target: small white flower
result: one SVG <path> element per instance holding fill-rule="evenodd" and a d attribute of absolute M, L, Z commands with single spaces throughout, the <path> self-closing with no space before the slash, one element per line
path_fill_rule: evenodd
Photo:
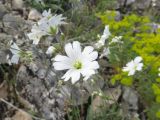
<path fill-rule="evenodd" d="M 46 52 L 47 55 L 52 55 L 55 51 L 55 47 L 51 46 L 49 46 Z"/>
<path fill-rule="evenodd" d="M 69 43 L 65 45 L 65 51 L 67 55 L 68 56 L 57 55 L 54 59 L 55 63 L 54 61 L 53 65 L 56 71 L 57 70 L 69 70 L 64 74 L 65 75 L 61 78 L 65 80 L 63 81 L 68 81 L 71 77 L 71 80 L 73 84 L 79 80 L 81 75 L 85 78 L 83 79 L 86 80 L 92 75 L 96 73 L 96 71 L 99 67 L 99 65 L 97 61 L 96 60 L 98 56 L 98 54 L 94 49 L 92 46 L 86 46 L 82 52 L 80 44 L 78 41 L 74 41 L 73 44 Z"/>
<path fill-rule="evenodd" d="M 109 25 L 106 25 L 102 36 L 101 36 L 99 41 L 95 44 L 96 48 L 99 48 L 105 45 L 106 38 L 107 40 L 111 34 L 109 30 Z"/>
<path fill-rule="evenodd" d="M 42 14 L 43 17 L 37 22 L 38 23 L 34 25 L 31 30 L 31 33 L 27 34 L 29 38 L 29 39 L 33 40 L 33 44 L 37 45 L 39 42 L 42 36 L 49 35 L 53 35 L 57 33 L 58 31 L 59 24 L 60 25 L 65 24 L 67 23 L 63 21 L 66 19 L 66 18 L 61 15 L 63 14 L 58 15 L 54 15 L 54 17 L 51 13 L 51 9 L 50 8 L 47 12 L 46 9 Z"/>
<path fill-rule="evenodd" d="M 123 41 L 121 41 L 122 37 L 123 36 L 115 36 L 109 44 L 116 43 L 123 43 Z"/>
<path fill-rule="evenodd" d="M 64 24 L 65 24 L 67 23 L 63 21 L 66 19 L 66 18 L 62 16 L 62 14 L 58 15 L 51 16 L 47 15 L 50 17 L 45 18 L 47 17 L 42 18 L 39 22 L 38 20 L 38 24 L 41 30 L 43 31 L 48 35 L 50 35 L 58 31 L 58 26 Z"/>
<path fill-rule="evenodd" d="M 158 69 L 159 73 L 158 75 L 160 78 L 160 68 Z"/>
<path fill-rule="evenodd" d="M 48 11 L 44 10 L 42 14 L 42 16 L 48 18 L 52 17 L 51 10 L 50 8 Z"/>
<path fill-rule="evenodd" d="M 110 53 L 110 51 L 109 46 L 108 48 L 104 48 L 102 53 L 100 57 L 98 58 L 101 58 L 105 56 L 107 57 Z"/>
<path fill-rule="evenodd" d="M 139 56 L 137 57 L 133 60 L 125 65 L 127 66 L 125 67 L 123 67 L 123 71 L 126 71 L 124 72 L 128 71 L 128 73 L 129 71 L 128 76 L 134 75 L 136 71 L 137 69 L 137 71 L 141 71 L 143 66 L 143 63 L 139 63 L 142 61 L 142 57 Z"/>
<path fill-rule="evenodd" d="M 39 27 L 36 25 L 34 25 L 31 30 L 31 33 L 28 33 L 27 35 L 31 41 L 32 40 L 33 40 L 33 44 L 37 45 L 39 42 L 41 38 L 41 37 L 45 35 L 45 32 L 41 31 Z"/>
<path fill-rule="evenodd" d="M 12 42 L 10 48 L 10 52 L 11 50 L 12 56 L 10 60 L 9 61 L 9 56 L 7 56 L 7 58 L 9 62 L 9 64 L 13 63 L 14 64 L 18 64 L 18 63 L 20 56 L 20 48 L 15 44 L 17 43 Z"/>
<path fill-rule="evenodd" d="M 51 13 L 51 9 L 47 10 L 49 11 L 45 10 L 43 11 L 42 16 L 43 16 L 38 22 L 39 25 L 44 23 L 50 19 L 53 15 Z"/>
<path fill-rule="evenodd" d="M 105 41 L 106 39 L 105 35 L 103 35 L 99 38 L 101 39 L 95 44 L 96 48 L 100 48 L 105 45 Z"/>

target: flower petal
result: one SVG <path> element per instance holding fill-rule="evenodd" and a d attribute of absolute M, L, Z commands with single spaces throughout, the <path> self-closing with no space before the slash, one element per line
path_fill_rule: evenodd
<path fill-rule="evenodd" d="M 99 52 L 95 51 L 93 52 L 88 55 L 88 59 L 92 61 L 96 59 L 97 59 L 98 55 L 98 53 Z"/>
<path fill-rule="evenodd" d="M 53 65 L 55 70 L 64 70 L 72 68 L 73 67 L 69 64 L 64 62 L 54 62 Z"/>
<path fill-rule="evenodd" d="M 106 40 L 111 34 L 109 30 L 109 25 L 106 25 L 104 30 L 103 35 L 106 35 Z"/>
<path fill-rule="evenodd" d="M 64 79 L 64 81 L 68 81 L 71 77 L 71 75 L 73 71 L 73 69 L 68 70 L 63 76 L 62 79 Z"/>
<path fill-rule="evenodd" d="M 70 64 L 71 60 L 69 57 L 61 55 L 56 55 L 54 59 L 53 58 L 54 61 L 61 62 L 66 61 L 67 64 L 69 62 Z"/>
<path fill-rule="evenodd" d="M 86 62 L 84 66 L 84 69 L 94 69 L 95 70 L 99 68 L 99 65 L 97 61 L 92 61 L 94 62 Z"/>
<path fill-rule="evenodd" d="M 135 70 L 133 68 L 131 71 L 130 69 L 128 76 L 134 75 L 135 74 Z"/>
<path fill-rule="evenodd" d="M 138 63 L 142 61 L 142 57 L 139 56 L 135 58 L 134 61 L 136 63 Z"/>
<path fill-rule="evenodd" d="M 18 54 L 20 52 L 20 48 L 18 47 L 16 43 L 13 43 L 11 46 L 10 50 L 12 53 L 13 54 Z"/>
<path fill-rule="evenodd" d="M 69 43 L 65 45 L 65 51 L 68 57 L 69 56 L 71 58 L 75 58 L 75 56 L 73 52 L 73 48 L 71 43 Z"/>
<path fill-rule="evenodd" d="M 82 54 L 85 55 L 89 54 L 95 49 L 91 46 L 86 46 L 83 51 Z"/>
<path fill-rule="evenodd" d="M 91 75 L 95 74 L 95 71 L 93 70 L 89 70 L 85 69 L 82 73 L 82 74 L 84 77 L 83 81 L 84 79 L 85 81 L 91 77 Z"/>
<path fill-rule="evenodd" d="M 73 44 L 73 49 L 76 55 L 81 55 L 81 47 L 79 42 L 78 41 L 74 41 Z"/>
<path fill-rule="evenodd" d="M 13 55 L 11 59 L 11 63 L 18 64 L 19 59 L 19 55 Z"/>
<path fill-rule="evenodd" d="M 143 66 L 143 63 L 139 63 L 136 69 L 136 70 L 141 71 Z"/>
<path fill-rule="evenodd" d="M 71 80 L 72 84 L 73 84 L 79 80 L 80 78 L 80 71 L 72 69 L 71 69 L 69 70 L 68 70 L 62 78 L 63 79 L 65 80 L 63 81 L 68 81 L 71 77 Z"/>
<path fill-rule="evenodd" d="M 75 71 L 72 72 L 71 76 L 72 80 L 71 78 L 72 84 L 73 84 L 79 80 L 80 78 L 80 72 L 75 70 Z"/>

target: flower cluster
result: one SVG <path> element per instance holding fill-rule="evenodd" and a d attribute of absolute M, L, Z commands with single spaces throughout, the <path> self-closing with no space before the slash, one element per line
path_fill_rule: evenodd
<path fill-rule="evenodd" d="M 29 39 L 33 40 L 33 44 L 37 45 L 39 42 L 42 36 L 51 35 L 55 35 L 58 31 L 58 27 L 63 24 L 65 24 L 67 23 L 63 21 L 66 19 L 66 18 L 61 15 L 63 14 L 58 15 L 54 15 L 54 17 L 51 13 L 51 12 L 50 8 L 47 12 L 46 9 L 42 14 L 42 18 L 35 24 L 33 26 L 31 30 L 31 33 L 27 34 L 29 38 Z"/>

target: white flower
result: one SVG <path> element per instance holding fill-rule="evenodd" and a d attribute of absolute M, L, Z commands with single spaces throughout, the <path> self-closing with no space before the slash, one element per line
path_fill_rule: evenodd
<path fill-rule="evenodd" d="M 50 35 L 56 33 L 58 30 L 58 26 L 64 24 L 65 24 L 67 23 L 63 21 L 66 19 L 66 18 L 62 16 L 62 14 L 58 15 L 54 15 L 54 16 L 47 15 L 50 17 L 45 18 L 47 17 L 42 18 L 39 22 L 38 20 L 38 24 L 41 30 L 43 31 L 48 35 Z"/>
<path fill-rule="evenodd" d="M 48 11 L 48 12 L 45 10 L 43 11 L 42 16 L 48 18 L 52 17 L 51 10 L 50 8 Z"/>
<path fill-rule="evenodd" d="M 134 75 L 136 71 L 137 69 L 137 71 L 141 71 L 143 66 L 143 63 L 139 63 L 142 61 L 142 57 L 139 56 L 137 57 L 133 60 L 125 65 L 127 66 L 125 67 L 123 67 L 123 71 L 128 71 L 128 73 L 129 71 L 128 76 Z"/>
<path fill-rule="evenodd" d="M 17 44 L 11 41 L 10 52 L 11 50 L 12 56 L 10 60 L 9 61 L 9 56 L 7 56 L 7 57 L 9 64 L 13 63 L 14 64 L 18 64 L 18 63 L 20 56 L 20 48 L 16 45 Z"/>
<path fill-rule="evenodd" d="M 31 33 L 28 33 L 27 35 L 31 41 L 32 40 L 33 40 L 33 44 L 37 45 L 39 42 L 41 38 L 41 37 L 45 35 L 45 32 L 41 31 L 39 27 L 36 25 L 34 25 L 31 30 Z"/>
<path fill-rule="evenodd" d="M 160 78 L 160 68 L 158 69 L 159 73 L 158 75 Z"/>
<path fill-rule="evenodd" d="M 115 36 L 109 44 L 116 43 L 123 43 L 123 41 L 121 41 L 122 37 L 123 36 Z"/>
<path fill-rule="evenodd" d="M 106 38 L 107 40 L 111 34 L 109 30 L 109 25 L 106 25 L 102 36 L 101 36 L 99 41 L 95 44 L 96 48 L 99 48 L 105 45 Z"/>
<path fill-rule="evenodd" d="M 105 45 L 105 43 L 106 37 L 103 35 L 102 35 L 99 41 L 95 44 L 96 48 L 100 48 Z"/>
<path fill-rule="evenodd" d="M 39 25 L 44 23 L 49 20 L 52 16 L 51 11 L 51 9 L 47 10 L 49 11 L 44 10 L 42 14 L 43 17 L 38 21 L 38 23 Z"/>
<path fill-rule="evenodd" d="M 47 55 L 52 55 L 55 51 L 55 47 L 51 46 L 49 46 L 46 52 Z"/>
<path fill-rule="evenodd" d="M 71 80 L 73 84 L 77 81 L 79 80 L 81 75 L 85 78 L 83 79 L 86 80 L 92 75 L 96 73 L 96 71 L 99 67 L 99 65 L 97 61 L 96 60 L 98 56 L 98 54 L 95 50 L 94 52 L 94 48 L 90 46 L 86 46 L 82 52 L 80 44 L 78 41 L 74 41 L 73 44 L 69 43 L 65 45 L 65 51 L 67 55 L 68 56 L 57 55 L 54 59 L 55 63 L 54 61 L 53 65 L 56 71 L 57 70 L 69 70 L 64 74 L 65 75 L 61 78 L 65 80 L 63 81 L 68 81 L 71 77 Z"/>
<path fill-rule="evenodd" d="M 47 12 L 46 9 L 42 14 L 43 17 L 37 22 L 38 23 L 34 25 L 31 30 L 31 33 L 27 34 L 29 38 L 29 39 L 33 40 L 33 44 L 37 45 L 39 42 L 42 36 L 49 35 L 53 35 L 57 33 L 58 31 L 58 29 L 59 25 L 66 24 L 66 22 L 62 21 L 66 19 L 65 17 L 62 17 L 62 14 L 58 15 L 54 15 L 54 17 L 51 13 L 51 9 L 50 8 Z"/>
<path fill-rule="evenodd" d="M 110 51 L 109 46 L 108 48 L 104 48 L 102 53 L 100 57 L 98 58 L 101 58 L 105 56 L 107 57 L 110 53 Z"/>

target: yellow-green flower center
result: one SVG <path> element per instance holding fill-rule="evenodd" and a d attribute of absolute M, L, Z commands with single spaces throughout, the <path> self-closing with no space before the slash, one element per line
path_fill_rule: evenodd
<path fill-rule="evenodd" d="M 81 69 L 82 67 L 82 63 L 80 61 L 76 61 L 73 66 L 74 66 L 75 69 Z"/>
<path fill-rule="evenodd" d="M 49 33 L 53 35 L 55 35 L 57 30 L 57 28 L 50 26 L 50 30 Z"/>
<path fill-rule="evenodd" d="M 47 18 L 48 20 L 53 16 L 48 16 Z"/>

